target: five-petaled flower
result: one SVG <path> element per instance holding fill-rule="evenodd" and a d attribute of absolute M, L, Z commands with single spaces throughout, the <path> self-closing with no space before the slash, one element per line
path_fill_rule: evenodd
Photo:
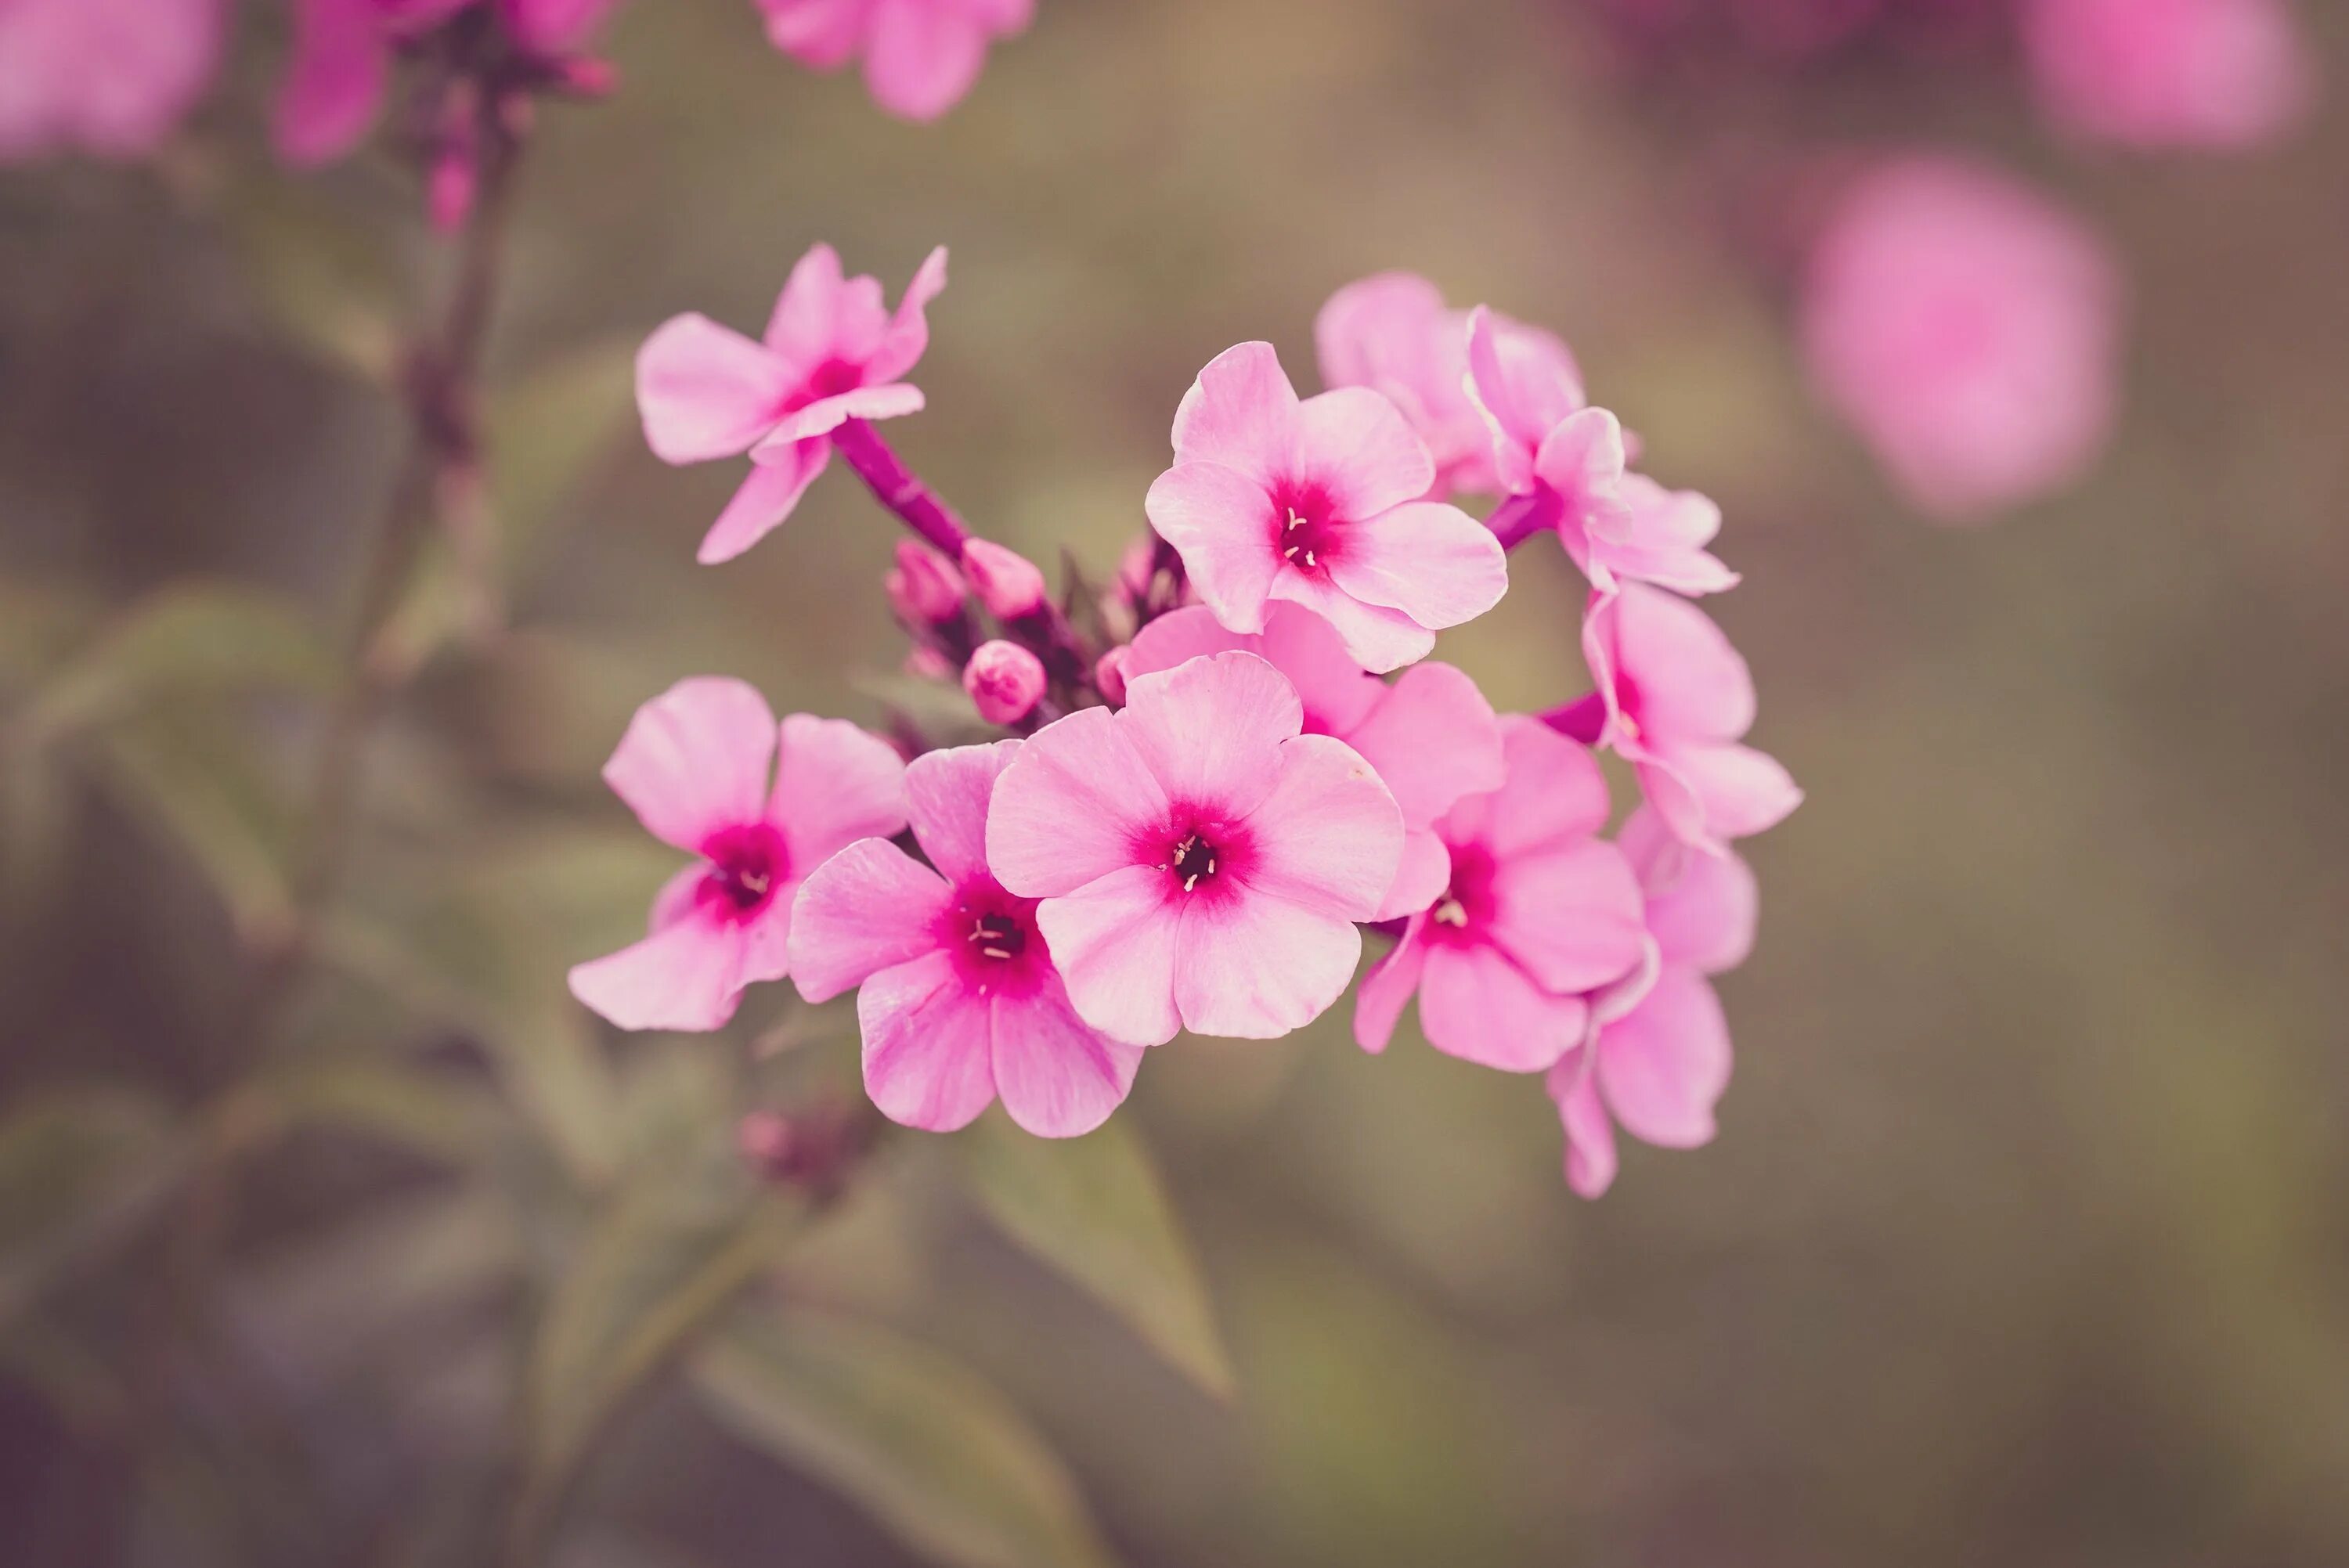
<path fill-rule="evenodd" d="M 1087 708 L 1050 724 L 1027 743 L 999 779 L 988 813 L 986 858 L 1007 890 L 1040 901 L 1035 916 L 1081 1017 L 1112 1037 L 1139 1045 L 1163 1044 L 1184 1027 L 1203 1035 L 1274 1038 L 1305 1024 L 1333 1004 L 1353 976 L 1361 941 L 1355 923 L 1371 919 L 1395 877 L 1403 830 L 1394 797 L 1361 756 L 1337 739 L 1306 733 L 1297 688 L 1262 657 L 1229 651 L 1131 679 L 1123 709 Z"/>
<path fill-rule="evenodd" d="M 856 986 L 867 1090 L 885 1113 L 899 1122 L 936 1131 L 964 1127 L 999 1096 L 1016 1124 L 1040 1136 L 1071 1136 L 1093 1130 L 1124 1099 L 1143 1051 L 1104 1037 L 1078 1017 L 1036 922 L 1037 901 L 1009 894 L 989 869 L 985 842 L 988 803 L 999 779 L 1024 743 L 1005 741 L 926 754 L 906 768 L 905 783 L 913 834 L 932 864 L 926 868 L 883 838 L 852 843 L 809 877 L 798 894 L 789 944 L 793 981 L 806 1000 L 818 1003 Z"/>
<path fill-rule="evenodd" d="M 875 102 L 891 113 L 914 121 L 934 120 L 959 102 L 976 83 L 991 41 L 1024 31 L 1033 17 L 1033 0 L 758 0 L 771 41 L 779 49 L 814 69 L 832 71 L 862 55 L 866 84 Z"/>
<path fill-rule="evenodd" d="M 905 826 L 905 764 L 894 748 L 846 721 L 792 713 L 779 726 L 759 692 L 737 679 L 695 676 L 640 707 L 603 773 L 653 835 L 699 858 L 671 879 L 656 898 L 645 940 L 571 970 L 570 987 L 579 999 L 617 1026 L 633 1029 L 710 1030 L 730 1019 L 746 985 L 786 975 L 792 896 L 807 875 L 844 846 L 863 838 L 893 834 Z"/>
<path fill-rule="evenodd" d="M 1423 500 L 1436 478 L 1429 450 L 1388 397 L 1364 387 L 1340 387 L 1300 401 L 1268 343 L 1246 343 L 1226 351 L 1204 368 L 1178 408 L 1174 428 L 1174 464 L 1152 485 L 1144 505 L 1153 526 L 1179 553 L 1201 601 L 1234 632 L 1260 633 L 1270 603 L 1304 603 L 1335 626 L 1353 658 L 1367 670 L 1385 672 L 1423 658 L 1433 647 L 1435 632 L 1478 616 L 1498 601 L 1506 587 L 1506 556 L 1489 530 L 1453 505 Z"/>

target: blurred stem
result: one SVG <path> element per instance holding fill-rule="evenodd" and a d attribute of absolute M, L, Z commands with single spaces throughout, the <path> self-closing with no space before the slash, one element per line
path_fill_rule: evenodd
<path fill-rule="evenodd" d="M 878 500 L 920 537 L 956 561 L 971 532 L 959 517 L 909 468 L 865 420 L 850 420 L 839 427 L 832 435 L 835 449 L 868 487 Z"/>

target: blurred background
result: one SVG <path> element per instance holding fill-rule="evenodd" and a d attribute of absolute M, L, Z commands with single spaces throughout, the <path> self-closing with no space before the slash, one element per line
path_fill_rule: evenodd
<path fill-rule="evenodd" d="M 2143 153 L 2051 130 L 2000 30 L 1855 30 L 1800 49 L 1567 0 L 1050 0 L 941 125 L 912 127 L 770 51 L 741 0 L 661 0 L 616 14 L 609 101 L 544 108 L 527 153 L 484 380 L 499 603 L 453 611 L 431 555 L 402 612 L 409 666 L 373 737 L 336 913 L 268 1005 L 294 912 L 302 795 L 352 591 L 407 439 L 388 367 L 442 266 L 406 163 L 382 148 L 315 176 L 277 170 L 264 131 L 283 23 L 248 5 L 212 97 L 150 163 L 39 162 L 0 171 L 0 1554 L 11 1563 L 1013 1563 L 2274 1566 L 2349 1563 L 2349 129 L 2336 96 L 2258 149 Z M 878 591 L 896 531 L 861 488 L 833 474 L 782 531 L 722 571 L 691 561 L 735 468 L 664 469 L 632 428 L 629 355 L 678 310 L 755 327 L 793 260 L 820 239 L 896 291 L 934 242 L 954 253 L 900 451 L 987 533 L 1102 579 L 1137 532 L 1179 395 L 1217 350 L 1263 336 L 1308 380 L 1314 311 L 1340 284 L 1397 266 L 1565 334 L 1660 477 L 1717 497 L 1742 589 L 1710 605 L 1754 665 L 1765 746 L 1809 791 L 1795 819 L 1750 848 L 1764 892 L 1757 954 L 1723 985 L 1739 1053 L 1716 1143 L 1692 1155 L 1640 1148 L 1596 1204 L 1564 1190 L 1557 1119 L 1538 1087 L 1434 1055 L 1409 1034 L 1381 1060 L 1353 1048 L 1341 1009 L 1274 1045 L 1185 1040 L 1153 1055 L 1097 1170 L 1098 1235 L 999 1130 L 886 1140 L 837 1197 L 756 1184 L 733 1149 L 743 1112 L 854 1103 L 854 1018 L 761 988 L 718 1039 L 611 1036 L 564 995 L 563 969 L 631 939 L 670 863 L 596 778 L 634 707 L 687 674 L 745 676 L 775 704 L 880 721 L 905 648 Z M 1976 529 L 1940 527 L 1905 500 L 1808 383 L 1795 326 L 1804 202 L 1818 169 L 1918 145 L 1992 160 L 2101 233 L 2129 287 L 2119 424 L 2092 471 Z M 1529 547 L 1500 609 L 1442 644 L 1502 707 L 1543 708 L 1584 691 L 1572 568 Z M 2320 75 L 2349 77 L 2349 15 L 2306 5 Z M 764 1316 L 705 1331 L 743 1291 Z"/>

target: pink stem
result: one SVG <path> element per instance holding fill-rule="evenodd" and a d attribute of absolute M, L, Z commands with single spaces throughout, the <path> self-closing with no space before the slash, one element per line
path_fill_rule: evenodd
<path fill-rule="evenodd" d="M 1487 524 L 1506 550 L 1512 550 L 1527 539 L 1553 525 L 1556 520 L 1556 510 L 1548 494 L 1538 491 L 1531 494 L 1510 497 L 1500 503 L 1487 520 Z"/>
<path fill-rule="evenodd" d="M 1538 717 L 1548 727 L 1587 745 L 1598 745 L 1607 727 L 1607 711 L 1602 695 L 1594 691 L 1581 698 L 1541 714 Z"/>
<path fill-rule="evenodd" d="M 918 535 L 953 560 L 958 560 L 964 542 L 971 536 L 965 523 L 905 463 L 865 420 L 849 420 L 832 433 L 835 449 L 868 487 L 876 499 Z"/>

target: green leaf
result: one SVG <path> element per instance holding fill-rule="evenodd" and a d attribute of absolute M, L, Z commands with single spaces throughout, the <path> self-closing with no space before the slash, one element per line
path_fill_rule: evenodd
<path fill-rule="evenodd" d="M 119 726 L 103 736 L 93 749 L 97 777 L 127 811 L 181 847 L 222 899 L 242 939 L 253 949 L 268 949 L 292 931 L 295 922 L 287 837 L 290 814 L 277 785 L 263 774 L 254 752 L 220 715 L 209 722 L 181 709 Z"/>
<path fill-rule="evenodd" d="M 744 1312 L 692 1362 L 692 1380 L 719 1418 L 742 1438 L 845 1492 L 912 1548 L 952 1568 L 1097 1568 L 1109 1561 L 1068 1471 L 1020 1412 L 999 1391 L 950 1357 L 874 1325 L 805 1309 L 765 1306 Z"/>
<path fill-rule="evenodd" d="M 169 1193 L 186 1161 L 191 1148 L 159 1102 L 126 1088 L 93 1087 L 57 1091 L 24 1102 L 0 1126 L 0 1323 L 5 1323 L 59 1277 L 130 1235 Z"/>
<path fill-rule="evenodd" d="M 286 340 L 305 352 L 364 381 L 386 387 L 393 380 L 399 358 L 400 324 L 409 316 L 400 267 L 382 239 L 332 208 L 315 182 L 258 177 L 239 182 L 223 206 L 224 225 L 262 308 Z"/>
<path fill-rule="evenodd" d="M 1027 1135 L 1000 1115 L 991 1115 L 955 1143 L 971 1189 L 982 1210 L 1017 1243 L 1096 1296 L 1179 1371 L 1219 1399 L 1234 1396 L 1236 1379 L 1193 1252 L 1144 1145 L 1117 1119 L 1076 1140 L 1044 1140 Z"/>
<path fill-rule="evenodd" d="M 451 1166 L 478 1165 L 490 1155 L 496 1139 L 499 1108 L 470 1082 L 405 1061 L 342 1055 L 333 1058 L 293 1063 L 267 1070 L 241 1089 L 238 1109 L 264 1123 L 359 1134 Z"/>

